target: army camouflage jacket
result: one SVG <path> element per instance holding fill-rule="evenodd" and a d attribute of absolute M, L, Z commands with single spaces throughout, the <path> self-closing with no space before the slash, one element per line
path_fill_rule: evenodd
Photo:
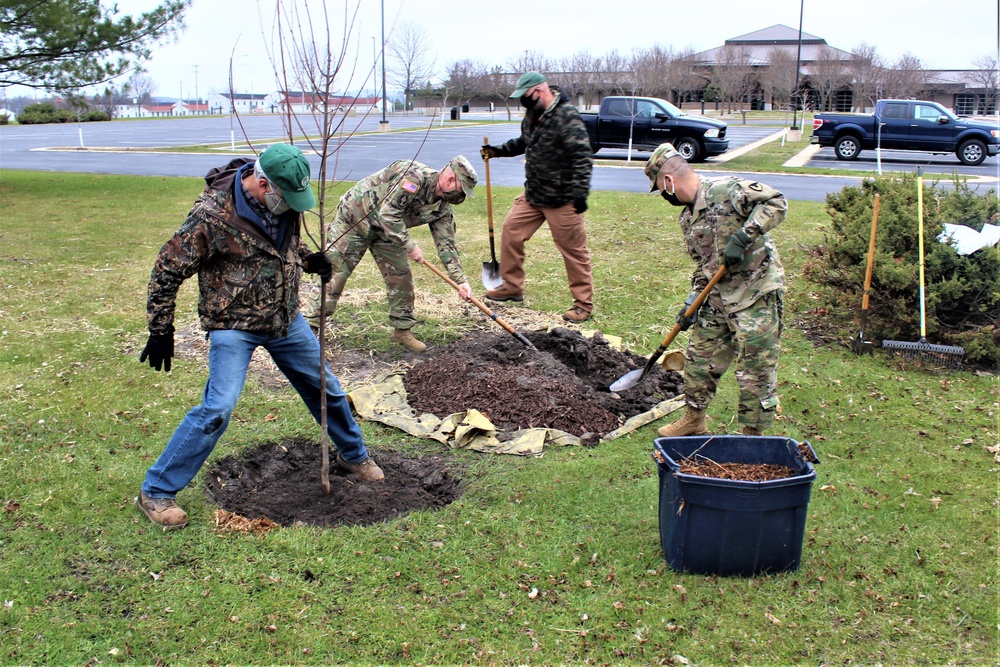
<path fill-rule="evenodd" d="M 196 200 L 183 225 L 161 249 L 155 261 L 148 287 L 147 311 L 148 329 L 151 334 L 173 333 L 176 295 L 183 281 L 197 273 L 199 284 L 199 317 L 204 330 L 229 329 L 253 331 L 275 336 L 286 336 L 289 323 L 298 313 L 301 260 L 309 251 L 300 242 L 301 215 L 292 211 L 286 213 L 290 227 L 280 248 L 255 224 L 237 215 L 233 195 L 237 169 L 253 161 L 238 157 L 223 167 L 213 169 L 205 176 L 206 187 Z"/>
<path fill-rule="evenodd" d="M 726 312 L 737 312 L 750 306 L 763 295 L 769 292 L 784 289 L 784 273 L 777 250 L 768 232 L 784 221 L 787 210 L 787 201 L 781 193 L 766 184 L 733 177 L 734 178 L 702 179 L 695 202 L 684 207 L 679 220 L 690 254 L 697 266 L 692 276 L 692 291 L 700 291 L 706 286 L 723 261 L 723 252 L 730 236 L 741 228 L 753 241 L 742 264 L 718 281 L 716 289 Z"/>
<path fill-rule="evenodd" d="M 525 154 L 525 197 L 530 205 L 543 208 L 556 208 L 573 200 L 588 197 L 593 164 L 593 157 L 588 134 L 576 108 L 569 104 L 566 96 L 553 87 L 556 99 L 537 119 L 530 113 L 526 113 L 521 125 L 521 135 L 497 147 L 496 155 L 503 158 Z"/>
<path fill-rule="evenodd" d="M 460 284 L 467 282 L 461 263 L 456 240 L 457 233 L 452 206 L 435 194 L 439 171 L 418 162 L 404 159 L 395 161 L 387 167 L 361 180 L 341 198 L 341 206 L 348 207 L 353 222 L 367 215 L 369 223 L 384 239 L 409 251 L 417 244 L 409 236 L 409 228 L 427 225 L 434 240 L 437 252 L 450 277 Z"/>

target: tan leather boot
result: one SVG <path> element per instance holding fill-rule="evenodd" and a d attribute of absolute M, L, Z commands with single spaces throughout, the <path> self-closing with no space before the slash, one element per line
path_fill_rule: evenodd
<path fill-rule="evenodd" d="M 421 353 L 426 349 L 426 345 L 415 337 L 409 329 L 395 329 L 391 336 L 391 340 L 402 345 L 414 353 Z"/>
<path fill-rule="evenodd" d="M 685 413 L 681 418 L 674 422 L 659 429 L 658 434 L 663 437 L 674 437 L 692 435 L 701 435 L 707 433 L 705 410 L 700 410 L 687 406 Z"/>
<path fill-rule="evenodd" d="M 744 425 L 742 429 L 742 435 L 749 436 L 763 436 L 763 431 L 750 426 Z"/>
<path fill-rule="evenodd" d="M 160 526 L 165 530 L 179 529 L 188 525 L 188 515 L 177 504 L 173 498 L 148 498 L 141 490 L 135 501 L 137 506 L 152 522 Z"/>

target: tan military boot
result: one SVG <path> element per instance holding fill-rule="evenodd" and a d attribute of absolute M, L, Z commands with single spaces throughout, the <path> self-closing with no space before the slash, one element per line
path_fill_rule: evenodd
<path fill-rule="evenodd" d="M 687 406 L 685 413 L 681 418 L 674 422 L 659 429 L 658 434 L 663 437 L 672 437 L 692 435 L 701 435 L 707 433 L 705 410 L 700 410 Z"/>
<path fill-rule="evenodd" d="M 409 329 L 395 329 L 391 336 L 391 340 L 402 345 L 414 353 L 421 353 L 426 349 L 426 345 L 415 337 Z"/>
<path fill-rule="evenodd" d="M 338 453 L 336 458 L 336 462 L 338 466 L 350 472 L 357 474 L 363 481 L 368 482 L 380 481 L 384 479 L 384 473 L 381 469 L 370 456 L 357 463 L 350 463 L 343 460 Z"/>
<path fill-rule="evenodd" d="M 756 428 L 750 426 L 744 425 L 742 431 L 742 435 L 749 436 L 763 436 L 763 431 Z"/>

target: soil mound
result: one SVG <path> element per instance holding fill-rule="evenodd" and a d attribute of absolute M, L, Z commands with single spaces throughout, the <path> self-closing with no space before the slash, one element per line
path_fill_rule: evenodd
<path fill-rule="evenodd" d="M 627 419 L 681 393 L 682 383 L 680 374 L 654 366 L 645 379 L 635 387 L 619 393 L 611 393 L 608 386 L 626 372 L 644 366 L 647 358 L 613 348 L 599 332 L 590 340 L 577 331 L 558 327 L 549 332 L 529 332 L 524 334 L 539 350 L 532 350 L 513 337 L 486 333 L 475 334 L 447 346 L 428 350 L 404 378 L 410 405 L 418 412 L 429 412 L 439 417 L 473 408 L 483 413 L 504 433 L 534 427 L 554 428 L 579 436 L 590 434 L 604 435 L 619 426 Z"/>
<path fill-rule="evenodd" d="M 367 484 L 335 465 L 335 448 L 331 446 L 330 495 L 324 493 L 320 477 L 321 465 L 321 445 L 317 442 L 298 440 L 263 444 L 241 455 L 223 458 L 207 471 L 206 490 L 210 499 L 223 509 L 248 518 L 265 517 L 283 526 L 307 524 L 328 527 L 345 524 L 367 525 L 397 517 L 414 510 L 439 508 L 452 502 L 462 494 L 453 458 L 446 455 L 424 455 L 416 457 L 401 453 L 382 450 L 372 453 L 385 473 L 385 480 Z"/>

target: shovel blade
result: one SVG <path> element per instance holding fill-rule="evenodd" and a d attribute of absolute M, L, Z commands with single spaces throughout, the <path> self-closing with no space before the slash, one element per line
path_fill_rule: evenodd
<path fill-rule="evenodd" d="M 503 284 L 503 280 L 500 274 L 500 268 L 498 263 L 494 261 L 483 262 L 482 269 L 482 284 L 487 289 L 498 289 Z"/>
<path fill-rule="evenodd" d="M 865 354 L 873 354 L 873 343 L 869 341 L 863 341 L 860 335 L 857 337 L 852 339 L 851 344 L 851 348 L 854 354 L 858 355 Z"/>
<path fill-rule="evenodd" d="M 636 369 L 627 373 L 610 385 L 609 389 L 613 392 L 619 392 L 630 388 L 636 385 L 642 377 L 645 369 Z"/>

